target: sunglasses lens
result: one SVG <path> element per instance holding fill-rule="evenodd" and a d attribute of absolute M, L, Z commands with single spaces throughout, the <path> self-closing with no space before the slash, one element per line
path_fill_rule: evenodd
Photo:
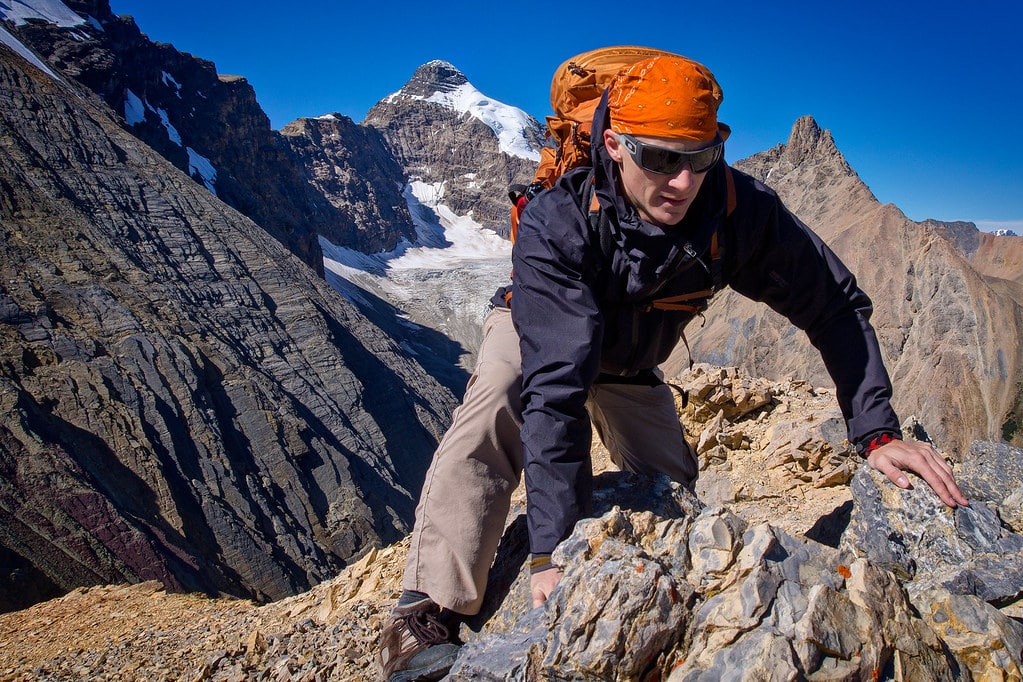
<path fill-rule="evenodd" d="M 678 171 L 686 161 L 686 156 L 681 153 L 676 151 L 658 147 L 654 147 L 643 145 L 641 156 L 639 160 L 639 165 L 652 172 L 660 174 L 672 174 Z"/>
<path fill-rule="evenodd" d="M 693 173 L 702 173 L 707 171 L 717 162 L 721 155 L 722 147 L 720 143 L 708 148 L 693 152 L 684 152 L 651 145 L 629 138 L 627 148 L 637 164 L 648 171 L 659 174 L 674 174 L 680 171 L 684 165 L 688 163 Z"/>
<path fill-rule="evenodd" d="M 717 161 L 720 157 L 721 149 L 721 144 L 702 150 L 689 155 L 689 160 L 693 173 L 703 173 L 710 169 Z"/>

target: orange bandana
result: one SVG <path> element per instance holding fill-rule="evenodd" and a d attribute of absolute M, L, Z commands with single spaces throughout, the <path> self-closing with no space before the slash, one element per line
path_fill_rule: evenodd
<path fill-rule="evenodd" d="M 724 96 L 712 73 L 701 64 L 680 56 L 658 56 L 640 61 L 619 72 L 610 83 L 608 99 L 612 130 L 622 133 L 653 137 L 704 141 L 713 139 L 718 134 L 717 111 Z"/>

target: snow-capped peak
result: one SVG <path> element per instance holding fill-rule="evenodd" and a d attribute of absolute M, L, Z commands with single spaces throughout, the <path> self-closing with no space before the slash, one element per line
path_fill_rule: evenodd
<path fill-rule="evenodd" d="M 539 152 L 529 145 L 525 132 L 532 124 L 532 117 L 520 109 L 502 103 L 486 96 L 470 83 L 458 69 L 445 60 L 433 60 L 418 68 L 414 76 L 400 91 L 389 96 L 385 101 L 393 101 L 401 99 L 423 100 L 478 119 L 492 129 L 497 137 L 501 152 L 536 162 L 540 157 Z"/>
<path fill-rule="evenodd" d="M 492 129 L 498 137 L 500 149 L 505 153 L 538 162 L 541 154 L 529 146 L 523 133 L 529 124 L 529 116 L 519 109 L 488 98 L 470 83 L 466 83 L 451 90 L 436 92 L 425 100 L 433 102 L 462 114 L 468 114 L 481 121 Z"/>

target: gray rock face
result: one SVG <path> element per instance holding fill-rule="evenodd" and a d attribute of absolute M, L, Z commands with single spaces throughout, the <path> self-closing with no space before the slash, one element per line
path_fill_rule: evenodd
<path fill-rule="evenodd" d="M 456 400 L 415 360 L 269 235 L 122 129 L 102 102 L 63 87 L 0 46 L 0 411 L 0 555 L 14 568 L 0 595 L 3 608 L 24 606 L 25 595 L 58 593 L 79 585 L 156 579 L 171 587 L 271 599 L 290 595 L 327 577 L 368 548 L 397 540 L 408 530 L 421 477 Z"/>
<path fill-rule="evenodd" d="M 285 126 L 281 132 L 308 180 L 346 220 L 347 224 L 325 225 L 320 228 L 320 235 L 336 245 L 348 246 L 366 253 L 390 251 L 403 239 L 410 243 L 416 241 L 416 231 L 402 189 L 406 181 L 402 169 L 390 155 L 382 137 L 376 129 L 357 125 L 340 113 L 325 117 L 300 119 Z"/>
<path fill-rule="evenodd" d="M 993 444 L 975 443 L 962 469 L 971 472 L 958 477 L 971 501 L 970 506 L 951 510 L 944 506 L 923 482 L 916 478 L 913 490 L 901 491 L 889 484 L 883 475 L 867 467 L 861 468 L 853 478 L 852 489 L 857 503 L 841 543 L 851 551 L 892 572 L 906 582 L 911 595 L 936 587 L 954 594 L 972 595 L 996 605 L 1012 603 L 1023 597 L 1023 536 L 1004 526 L 999 518 L 998 506 L 1017 486 L 1010 475 L 999 478 L 997 462 L 975 454 L 1001 452 L 1001 461 L 1018 476 L 1021 450 Z M 982 477 L 988 484 L 987 489 L 974 483 Z"/>
<path fill-rule="evenodd" d="M 685 491 L 676 491 L 685 504 L 652 512 L 625 493 L 631 487 L 657 490 L 649 481 L 624 476 L 603 481 L 603 497 L 622 496 L 623 502 L 597 518 L 581 520 L 570 537 L 558 547 L 553 558 L 566 574 L 544 607 L 528 610 L 528 593 L 512 591 L 490 623 L 499 623 L 464 646 L 448 680 L 630 680 L 663 679 L 672 681 L 842 679 L 969 680 L 999 671 L 1010 678 L 1023 672 L 1023 625 L 1003 614 L 968 587 L 954 591 L 933 583 L 922 589 L 907 588 L 894 573 L 868 558 L 792 536 L 766 523 L 752 527 L 723 507 L 704 507 Z M 974 521 L 974 535 L 1002 535 L 993 516 L 979 515 Z M 879 503 L 862 512 L 880 521 L 899 512 Z M 914 520 L 921 535 L 934 535 L 934 517 L 920 514 Z M 1020 553 L 1008 542 L 994 551 L 1008 561 Z M 1023 586 L 1023 575 L 1010 576 L 1017 588 Z M 906 507 L 917 501 L 907 496 Z M 976 585 L 967 580 L 955 586 Z"/>
<path fill-rule="evenodd" d="M 974 441 L 957 468 L 957 480 L 961 488 L 970 499 L 977 499 L 1001 505 L 1023 486 L 1023 449 L 1005 444 L 982 441 Z"/>

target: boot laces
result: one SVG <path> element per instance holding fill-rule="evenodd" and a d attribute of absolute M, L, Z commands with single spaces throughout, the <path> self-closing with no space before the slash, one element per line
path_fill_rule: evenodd
<path fill-rule="evenodd" d="M 429 613 L 410 613 L 399 618 L 399 624 L 421 644 L 429 646 L 442 643 L 448 641 L 450 635 L 447 627 L 437 619 L 436 615 Z"/>

